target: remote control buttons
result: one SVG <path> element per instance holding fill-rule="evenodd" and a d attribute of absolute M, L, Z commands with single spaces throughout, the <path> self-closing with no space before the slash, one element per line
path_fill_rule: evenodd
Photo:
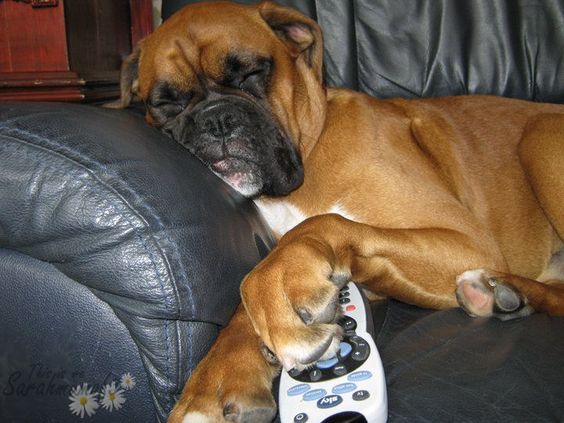
<path fill-rule="evenodd" d="M 325 360 L 317 362 L 316 365 L 319 369 L 327 369 L 332 367 L 339 362 L 337 357 L 332 357 L 332 358 Z"/>
<path fill-rule="evenodd" d="M 364 390 L 360 390 L 355 392 L 354 392 L 352 396 L 353 400 L 358 401 L 362 401 L 367 399 L 370 397 L 370 393 L 368 391 Z"/>
<path fill-rule="evenodd" d="M 323 375 L 320 369 L 314 369 L 310 371 L 309 376 L 309 377 L 312 382 L 316 382 L 320 380 L 321 379 Z"/>
<path fill-rule="evenodd" d="M 300 395 L 306 392 L 310 389 L 310 386 L 306 384 L 300 384 L 290 387 L 287 391 L 288 396 L 295 396 Z"/>
<path fill-rule="evenodd" d="M 303 399 L 305 401 L 310 401 L 317 400 L 324 397 L 327 393 L 326 390 L 322 389 L 314 389 L 304 394 Z"/>
<path fill-rule="evenodd" d="M 304 423 L 308 421 L 308 415 L 305 413 L 298 413 L 294 418 L 294 423 Z"/>
<path fill-rule="evenodd" d="M 346 332 L 350 332 L 355 330 L 357 326 L 357 322 L 352 318 L 348 316 L 343 316 L 338 322 L 338 323 L 345 331 Z"/>
<path fill-rule="evenodd" d="M 333 386 L 332 393 L 335 394 L 346 394 L 346 393 L 354 391 L 357 387 L 357 385 L 353 383 L 347 382 L 349 383 L 343 383 L 339 384 L 334 387 Z"/>
<path fill-rule="evenodd" d="M 341 359 L 343 359 L 347 357 L 351 352 L 352 351 L 352 347 L 349 343 L 343 342 L 341 342 L 340 345 L 339 356 L 340 354 Z"/>
<path fill-rule="evenodd" d="M 320 399 L 317 403 L 318 408 L 325 409 L 334 407 L 340 404 L 343 400 L 342 396 L 336 395 L 330 395 Z"/>
<path fill-rule="evenodd" d="M 353 345 L 353 351 L 351 356 L 353 360 L 358 361 L 365 361 L 368 357 L 370 353 L 370 348 L 368 343 L 363 339 L 357 336 L 355 336 L 350 338 L 350 341 Z"/>
<path fill-rule="evenodd" d="M 341 364 L 338 365 L 333 368 L 333 373 L 337 376 L 341 376 L 347 373 L 348 370 L 347 369 L 345 365 Z"/>
<path fill-rule="evenodd" d="M 361 349 L 360 348 L 355 350 L 352 354 L 352 359 L 356 361 L 364 361 L 368 358 L 370 351 L 368 347 L 367 348 Z"/>
<path fill-rule="evenodd" d="M 295 368 L 292 368 L 288 373 L 291 377 L 295 377 L 301 374 L 302 372 L 299 370 Z"/>
<path fill-rule="evenodd" d="M 364 342 L 365 344 L 365 340 L 359 336 L 357 335 L 352 335 L 349 340 L 351 342 L 355 344 L 363 343 Z"/>
<path fill-rule="evenodd" d="M 350 302 L 351 301 L 350 298 L 344 297 L 345 298 L 340 298 L 339 300 L 339 304 L 346 304 Z"/>
<path fill-rule="evenodd" d="M 347 378 L 349 381 L 356 382 L 366 380 L 372 377 L 372 373 L 371 372 L 366 370 L 361 370 L 363 371 L 358 371 L 350 374 Z"/>

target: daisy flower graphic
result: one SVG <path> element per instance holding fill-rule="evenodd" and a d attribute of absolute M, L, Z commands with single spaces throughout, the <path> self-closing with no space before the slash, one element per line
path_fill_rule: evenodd
<path fill-rule="evenodd" d="M 135 379 L 129 372 L 122 375 L 120 383 L 121 387 L 127 390 L 130 390 L 134 388 L 136 384 Z"/>
<path fill-rule="evenodd" d="M 97 399 L 97 393 L 92 393 L 92 388 L 89 389 L 87 383 L 83 383 L 82 386 L 79 385 L 72 389 L 69 398 L 70 402 L 69 407 L 71 413 L 83 418 L 85 413 L 89 416 L 95 414 L 96 410 L 99 406 Z"/>
<path fill-rule="evenodd" d="M 126 398 L 123 396 L 124 390 L 120 389 L 116 387 L 116 382 L 112 382 L 112 383 L 105 386 L 102 394 L 103 396 L 101 400 L 102 407 L 112 412 L 115 407 L 115 410 L 119 410 L 123 405 L 126 401 Z"/>

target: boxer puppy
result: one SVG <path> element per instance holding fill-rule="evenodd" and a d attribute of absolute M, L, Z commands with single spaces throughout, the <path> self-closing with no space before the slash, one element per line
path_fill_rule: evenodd
<path fill-rule="evenodd" d="M 301 369 L 336 352 L 342 332 L 336 321 L 339 317 L 337 297 L 340 288 L 351 279 L 360 283 L 376 297 L 391 297 L 420 306 L 440 309 L 461 305 L 471 316 L 494 316 L 505 320 L 537 312 L 564 315 L 564 189 L 564 106 L 480 96 L 415 100 L 377 100 L 353 91 L 325 88 L 322 83 L 322 37 L 318 24 L 293 10 L 266 1 L 254 7 L 224 2 L 191 5 L 180 11 L 140 43 L 123 65 L 120 107 L 126 107 L 135 96 L 146 102 L 147 121 L 187 148 L 234 189 L 254 200 L 279 238 L 278 246 L 244 279 L 241 289 L 243 304 L 193 374 L 171 416 L 170 422 L 268 422 L 276 413 L 270 385 L 280 367 Z"/>

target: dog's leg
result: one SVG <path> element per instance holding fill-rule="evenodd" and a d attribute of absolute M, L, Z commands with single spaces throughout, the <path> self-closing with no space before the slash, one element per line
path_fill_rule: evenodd
<path fill-rule="evenodd" d="M 214 423 L 226 421 L 239 423 L 246 422 L 267 423 L 275 417 L 276 405 L 271 393 L 272 380 L 279 372 L 280 367 L 273 356 L 265 349 L 253 329 L 247 314 L 241 305 L 227 327 L 222 330 L 218 339 L 210 351 L 197 367 L 191 376 L 169 418 L 168 423 Z"/>
<path fill-rule="evenodd" d="M 286 368 L 301 367 L 335 351 L 338 346 L 342 328 L 335 322 L 339 318 L 338 289 L 352 279 L 365 284 L 375 292 L 435 308 L 455 307 L 454 284 L 455 276 L 466 268 L 486 263 L 493 266 L 499 264 L 485 259 L 486 255 L 477 253 L 471 244 L 472 238 L 447 230 L 381 230 L 334 215 L 323 215 L 303 222 L 281 239 L 278 245 L 243 281 L 243 296 L 247 311 L 253 316 L 254 324 L 241 306 L 208 355 L 195 370 L 170 418 L 171 423 L 187 422 L 194 423 L 230 421 L 239 422 L 269 422 L 275 411 L 275 404 L 271 395 L 271 384 L 280 367 L 274 361 L 277 357 L 283 361 Z M 267 347 L 260 340 L 257 333 L 261 335 Z"/>
<path fill-rule="evenodd" d="M 301 369 L 319 359 L 332 355 L 338 347 L 342 329 L 336 322 L 338 318 L 338 291 L 349 279 L 359 282 L 375 293 L 431 308 L 456 307 L 455 278 L 464 270 L 488 263 L 487 266 L 504 269 L 503 259 L 486 253 L 474 238 L 449 229 L 381 229 L 348 220 L 338 215 L 323 215 L 306 220 L 285 235 L 274 250 L 244 280 L 242 286 L 242 298 L 255 328 L 269 349 L 273 351 L 286 369 L 296 368 Z"/>
<path fill-rule="evenodd" d="M 554 272 L 551 278 L 543 283 L 514 275 L 495 272 L 487 269 L 479 269 L 463 273 L 457 280 L 458 284 L 457 295 L 460 305 L 473 315 L 484 316 L 495 316 L 505 320 L 529 314 L 533 311 L 545 312 L 554 315 L 564 315 L 564 275 L 561 270 Z M 543 115 L 529 123 L 519 147 L 519 157 L 532 188 L 542 208 L 559 238 L 564 241 L 564 115 Z"/>

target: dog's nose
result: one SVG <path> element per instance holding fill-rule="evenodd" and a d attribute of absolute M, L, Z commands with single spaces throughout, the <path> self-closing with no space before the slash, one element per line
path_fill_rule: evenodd
<path fill-rule="evenodd" d="M 202 127 L 205 132 L 208 133 L 217 138 L 223 138 L 231 135 L 236 128 L 240 126 L 239 121 L 235 114 L 228 110 L 213 110 L 202 116 Z"/>

